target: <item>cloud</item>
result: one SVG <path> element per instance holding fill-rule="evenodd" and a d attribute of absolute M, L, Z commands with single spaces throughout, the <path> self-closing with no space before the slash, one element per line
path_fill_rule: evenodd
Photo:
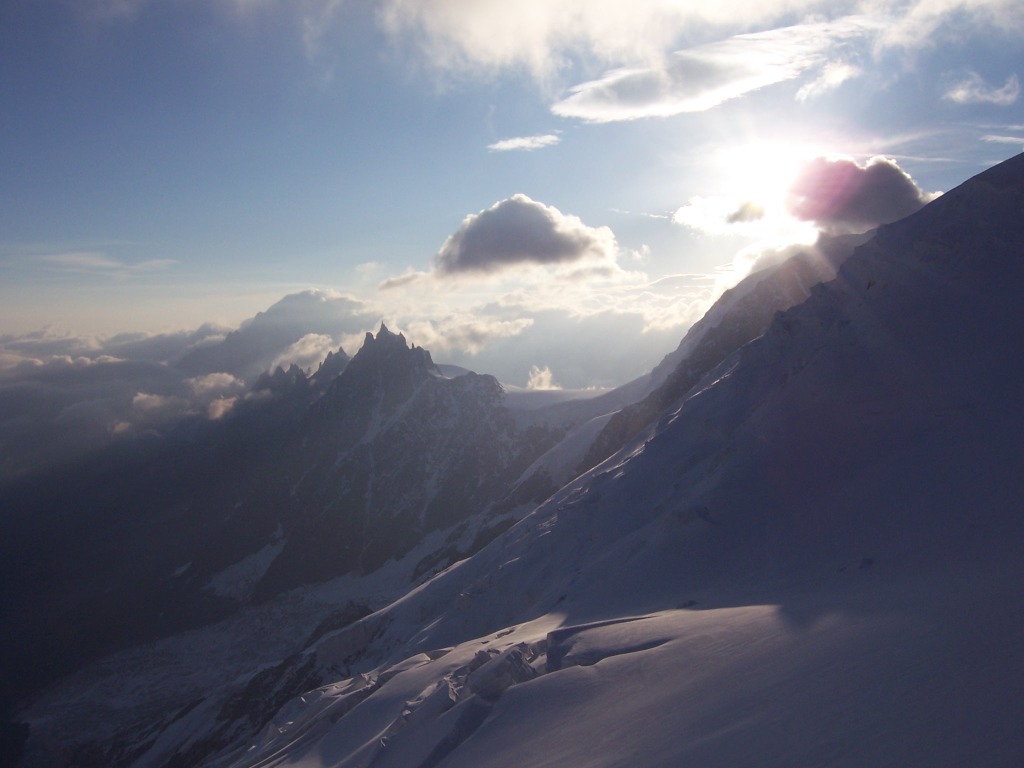
<path fill-rule="evenodd" d="M 731 213 L 726 218 L 726 222 L 730 224 L 755 221 L 764 218 L 766 212 L 763 206 L 757 203 L 749 201 L 744 201 Z"/>
<path fill-rule="evenodd" d="M 560 141 L 560 137 L 555 134 L 543 134 L 541 135 L 535 135 L 505 139 L 488 145 L 489 150 L 498 152 L 515 151 L 531 151 L 537 149 L 557 145 Z"/>
<path fill-rule="evenodd" d="M 793 243 L 810 243 L 817 237 L 817 231 L 805 222 L 799 221 L 782 211 L 775 205 L 770 209 L 759 202 L 722 196 L 693 196 L 673 214 L 672 221 L 701 234 L 715 237 L 728 236 L 751 238 L 758 241 L 757 247 L 777 247 Z"/>
<path fill-rule="evenodd" d="M 627 4 L 614 0 L 522 0 L 513 4 L 500 0 L 386 0 L 380 12 L 381 25 L 397 44 L 415 51 L 432 68 L 439 71 L 489 73 L 506 68 L 524 70 L 539 80 L 546 80 L 577 56 L 593 57 L 605 61 L 639 60 L 654 57 L 672 43 L 691 20 L 711 15 L 702 5 L 714 6 L 710 12 L 730 17 L 718 4 L 679 3 L 672 0 L 642 0 Z M 757 2 L 723 3 L 747 19 L 757 14 Z"/>
<path fill-rule="evenodd" d="M 831 233 L 865 231 L 881 224 L 893 222 L 917 211 L 935 196 L 923 192 L 908 174 L 892 160 L 881 157 L 873 157 L 863 166 L 848 158 L 816 158 L 804 166 L 789 191 L 788 205 L 792 214 L 802 220 L 814 222 L 820 229 Z"/>
<path fill-rule="evenodd" d="M 533 365 L 530 369 L 526 388 L 530 390 L 557 390 L 562 387 L 553 381 L 553 374 L 551 370 L 548 366 L 540 367 Z"/>
<path fill-rule="evenodd" d="M 64 271 L 82 273 L 104 274 L 120 278 L 125 278 L 140 274 L 165 270 L 179 262 L 171 259 L 154 259 L 133 263 L 129 263 L 115 259 L 98 252 L 76 251 L 42 255 L 35 258 L 39 261 L 52 265 Z"/>
<path fill-rule="evenodd" d="M 407 327 L 407 335 L 410 341 L 436 353 L 444 354 L 454 351 L 474 356 L 494 341 L 516 336 L 533 324 L 533 319 L 528 317 L 504 318 L 466 313 L 468 314 L 448 316 L 439 320 L 423 319 L 410 321 Z"/>
<path fill-rule="evenodd" d="M 447 239 L 435 258 L 436 273 L 442 276 L 470 273 L 489 274 L 525 264 L 554 265 L 587 262 L 589 267 L 613 265 L 618 251 L 613 233 L 606 227 L 595 228 L 584 225 L 580 219 L 533 200 L 525 195 L 517 194 L 481 212 L 467 216 L 456 232 Z"/>
<path fill-rule="evenodd" d="M 193 394 L 201 397 L 216 393 L 233 390 L 239 390 L 245 387 L 244 382 L 227 373 L 221 372 L 187 379 L 185 383 L 189 386 Z"/>
<path fill-rule="evenodd" d="M 668 116 L 689 112 L 706 111 L 730 100 L 767 86 L 796 78 L 816 66 L 827 66 L 831 51 L 855 39 L 865 37 L 878 26 L 878 21 L 866 17 L 848 17 L 837 21 L 811 23 L 737 36 L 673 53 L 654 66 L 612 70 L 601 78 L 575 86 L 567 97 L 553 105 L 552 110 L 557 115 L 593 122 L 606 122 Z M 854 70 L 833 70 L 832 81 L 848 79 Z"/>
<path fill-rule="evenodd" d="M 987 143 L 1003 144 L 1014 145 L 1024 151 L 1024 136 L 992 135 L 982 135 L 981 140 Z"/>
<path fill-rule="evenodd" d="M 1024 6 L 1017 0 L 914 0 L 907 4 L 899 0 L 883 0 L 873 5 L 888 14 L 888 23 L 881 29 L 876 41 L 876 47 L 880 50 L 891 48 L 915 49 L 935 46 L 939 40 L 950 37 L 962 39 L 966 32 L 981 29 L 1000 34 L 1019 35 L 1024 32 Z"/>
<path fill-rule="evenodd" d="M 1020 94 L 1020 85 L 1016 74 L 1012 74 L 1007 80 L 1003 86 L 997 88 L 989 85 L 976 72 L 968 72 L 966 75 L 949 85 L 943 95 L 943 99 L 949 101 L 960 104 L 990 104 L 1000 106 L 1009 106 L 1016 102 Z"/>
<path fill-rule="evenodd" d="M 234 407 L 238 401 L 238 397 L 219 397 L 211 402 L 207 409 L 207 417 L 213 421 L 219 420 L 229 413 Z"/>
<path fill-rule="evenodd" d="M 271 362 L 269 369 L 275 369 L 279 366 L 286 369 L 294 364 L 305 370 L 311 369 L 324 360 L 327 354 L 334 351 L 339 346 L 332 335 L 320 333 L 309 333 L 302 336 Z"/>
<path fill-rule="evenodd" d="M 1024 136 L 990 135 L 981 136 L 981 140 L 988 143 L 1011 144 L 1020 144 L 1024 143 Z"/>
<path fill-rule="evenodd" d="M 615 309 L 581 312 L 574 308 L 539 308 L 530 304 L 505 303 L 475 308 L 474 314 L 483 319 L 516 323 L 516 333 L 492 336 L 473 353 L 454 347 L 444 351 L 437 345 L 428 346 L 436 361 L 461 365 L 481 373 L 490 373 L 504 383 L 517 386 L 528 386 L 532 368 L 540 361 L 557 361 L 557 384 L 567 388 L 614 386 L 644 374 L 679 343 L 685 329 L 685 321 L 693 322 L 697 317 L 680 317 L 685 302 L 693 299 L 689 291 L 680 291 L 678 285 L 674 291 L 666 291 L 659 297 L 645 300 L 634 291 L 611 298 Z M 665 318 L 673 316 L 673 321 L 659 326 L 640 304 L 655 305 L 660 299 Z M 698 318 L 708 306 L 704 300 L 695 312 Z"/>
<path fill-rule="evenodd" d="M 378 290 L 388 290 L 405 286 L 431 276 L 431 272 L 420 271 L 409 269 L 401 275 L 388 278 L 379 283 Z"/>
<path fill-rule="evenodd" d="M 861 75 L 863 70 L 859 67 L 845 62 L 828 62 L 817 79 L 801 87 L 795 97 L 797 101 L 806 101 L 820 96 L 836 89 L 844 83 Z"/>
<path fill-rule="evenodd" d="M 242 400 L 257 376 L 276 362 L 314 365 L 342 339 L 360 338 L 380 318 L 361 303 L 340 294 L 318 291 L 289 295 L 231 332 L 207 324 L 193 331 L 157 335 L 123 334 L 108 338 L 59 335 L 43 331 L 25 335 L 0 337 L 0 458 L 0 482 L 25 471 L 73 459 L 107 444 L 117 436 L 167 431 L 183 418 L 220 419 Z"/>
<path fill-rule="evenodd" d="M 294 362 L 310 362 L 311 347 L 322 348 L 327 344 L 320 336 L 331 337 L 335 349 L 343 336 L 363 333 L 379 321 L 379 313 L 360 300 L 343 294 L 326 291 L 308 290 L 286 296 L 267 309 L 246 321 L 236 330 L 225 335 L 222 341 L 193 347 L 175 362 L 179 369 L 193 376 L 216 372 L 226 372 L 250 382 L 291 355 Z"/>

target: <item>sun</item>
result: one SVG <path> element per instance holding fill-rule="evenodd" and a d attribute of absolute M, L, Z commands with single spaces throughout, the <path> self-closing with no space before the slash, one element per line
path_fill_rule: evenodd
<path fill-rule="evenodd" d="M 709 194 L 693 197 L 673 214 L 674 221 L 705 235 L 738 237 L 753 245 L 764 248 L 813 243 L 818 231 L 808 222 L 796 219 L 787 206 L 788 192 L 805 163 L 820 153 L 817 149 L 805 144 L 778 142 L 752 142 L 719 150 L 708 159 L 712 175 Z"/>
<path fill-rule="evenodd" d="M 815 157 L 828 153 L 817 147 L 808 144 L 776 141 L 757 141 L 722 149 L 717 155 L 716 160 L 730 196 L 740 198 L 764 211 L 766 216 L 778 217 L 789 215 L 786 205 L 787 193 L 803 165 Z"/>

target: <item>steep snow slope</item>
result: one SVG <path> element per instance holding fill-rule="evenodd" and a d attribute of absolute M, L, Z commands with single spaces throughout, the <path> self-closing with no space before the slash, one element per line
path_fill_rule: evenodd
<path fill-rule="evenodd" d="M 589 469 L 615 452 L 658 417 L 661 412 L 684 394 L 711 369 L 740 347 L 763 333 L 776 313 L 805 301 L 814 285 L 833 278 L 838 267 L 856 247 L 874 235 L 872 231 L 857 235 L 821 236 L 815 245 L 807 246 L 783 261 L 772 264 L 748 276 L 721 296 L 703 317 L 686 334 L 676 349 L 670 353 L 647 375 L 591 400 L 550 407 L 533 413 L 533 421 L 550 421 L 571 426 L 566 438 L 534 463 L 524 476 L 523 482 L 554 489 Z"/>
<path fill-rule="evenodd" d="M 397 766 L 684 765 L 1016 765 L 1024 761 L 1024 741 L 1016 714 L 1024 707 L 1024 580 L 1019 559 L 1024 491 L 1024 360 L 1017 352 L 1024 329 L 1018 301 L 1024 286 L 1024 157 L 982 174 L 905 221 L 883 229 L 805 303 L 775 319 L 767 333 L 726 360 L 627 448 L 565 488 L 501 538 L 388 608 L 317 642 L 309 658 L 339 681 L 288 705 L 262 739 L 237 765 Z"/>

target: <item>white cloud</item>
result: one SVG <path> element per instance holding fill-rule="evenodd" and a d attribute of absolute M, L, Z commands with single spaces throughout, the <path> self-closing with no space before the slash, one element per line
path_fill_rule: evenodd
<path fill-rule="evenodd" d="M 185 381 L 195 396 L 203 397 L 227 390 L 237 390 L 245 387 L 244 382 L 226 372 L 219 372 L 197 377 L 190 378 Z"/>
<path fill-rule="evenodd" d="M 820 96 L 836 89 L 849 80 L 859 77 L 863 73 L 860 67 L 844 62 L 829 62 L 824 68 L 820 76 L 815 80 L 802 86 L 796 94 L 797 101 L 806 101 Z"/>
<path fill-rule="evenodd" d="M 562 388 L 553 381 L 553 374 L 549 366 L 539 367 L 535 365 L 530 368 L 527 383 L 527 389 L 534 390 L 557 390 Z"/>
<path fill-rule="evenodd" d="M 557 145 L 560 141 L 560 137 L 555 134 L 544 134 L 540 135 L 536 135 L 504 139 L 488 145 L 488 149 L 492 151 L 502 152 L 509 151 L 531 151 L 537 149 Z"/>
<path fill-rule="evenodd" d="M 118 260 L 97 252 L 75 251 L 43 255 L 36 257 L 38 261 L 53 265 L 65 271 L 72 272 L 103 274 L 123 278 L 167 269 L 178 262 L 171 259 L 154 259 L 133 263 Z"/>
<path fill-rule="evenodd" d="M 520 265 L 547 265 L 582 264 L 589 268 L 609 268 L 614 265 L 618 250 L 614 235 L 608 227 L 588 227 L 578 218 L 531 199 L 525 195 L 518 194 L 495 204 L 490 208 L 466 217 L 456 232 L 447 239 L 435 258 L 435 272 L 441 276 L 470 273 L 483 274 L 495 273 Z"/>
<path fill-rule="evenodd" d="M 179 419 L 194 412 L 189 401 L 181 397 L 143 392 L 139 392 L 132 398 L 129 423 L 136 428 L 140 428 L 156 426 Z"/>
<path fill-rule="evenodd" d="M 1016 74 L 1012 74 L 1001 87 L 990 86 L 976 72 L 968 72 L 965 76 L 952 83 L 943 94 L 943 99 L 960 104 L 990 104 L 1000 106 L 1009 106 L 1016 102 L 1020 94 L 1020 85 Z"/>
<path fill-rule="evenodd" d="M 409 44 L 436 70 L 485 74 L 508 68 L 524 70 L 543 82 L 578 59 L 607 64 L 646 64 L 657 60 L 682 37 L 699 27 L 737 27 L 737 19 L 746 29 L 758 23 L 821 6 L 820 0 L 786 0 L 782 3 L 760 0 L 721 0 L 717 2 L 688 2 L 677 0 L 636 0 L 627 4 L 617 0 L 521 0 L 512 4 L 504 0 L 387 0 L 379 14 L 384 28 L 398 43 Z"/>
<path fill-rule="evenodd" d="M 990 135 L 981 136 L 981 140 L 988 143 L 1014 145 L 1020 148 L 1024 151 L 1024 136 Z"/>
<path fill-rule="evenodd" d="M 1012 144 L 1020 144 L 1024 143 L 1024 136 L 1017 136 L 995 135 L 982 135 L 981 140 L 989 143 Z"/>
<path fill-rule="evenodd" d="M 864 5 L 871 5 L 876 12 L 887 15 L 889 20 L 876 39 L 877 49 L 895 48 L 914 49 L 934 46 L 941 40 L 950 36 L 962 38 L 966 32 L 983 29 L 1001 34 L 1019 35 L 1024 32 L 1024 5 L 1017 0 L 913 0 L 908 3 L 903 0 L 874 0 Z"/>
<path fill-rule="evenodd" d="M 238 399 L 237 397 L 219 397 L 210 402 L 207 408 L 207 416 L 210 420 L 215 421 L 221 419 L 231 411 L 235 405 Z"/>
<path fill-rule="evenodd" d="M 473 356 L 479 353 L 487 346 L 500 339 L 505 339 L 518 335 L 533 324 L 533 318 L 521 317 L 507 319 L 483 313 L 475 314 L 467 314 L 452 315 L 439 319 L 415 319 L 408 322 L 406 334 L 410 341 L 429 350 L 443 354 L 455 351 Z"/>
<path fill-rule="evenodd" d="M 551 107 L 554 114 L 595 122 L 605 122 L 667 116 L 708 110 L 730 100 L 767 86 L 796 78 L 814 67 L 826 66 L 831 51 L 853 40 L 865 37 L 879 27 L 879 20 L 867 17 L 847 17 L 838 21 L 810 23 L 737 36 L 673 53 L 655 66 L 615 69 L 601 78 L 573 87 L 571 94 Z M 832 80 L 849 79 L 853 70 L 833 70 Z"/>
<path fill-rule="evenodd" d="M 378 290 L 388 290 L 405 286 L 423 279 L 431 277 L 431 273 L 424 271 L 418 271 L 410 268 L 400 275 L 388 278 L 380 282 L 378 286 Z"/>
<path fill-rule="evenodd" d="M 323 361 L 327 354 L 335 350 L 338 345 L 333 336 L 320 333 L 309 333 L 302 336 L 271 362 L 269 367 L 271 371 L 279 367 L 287 368 L 293 364 L 297 365 L 304 370 L 313 368 L 318 364 Z"/>

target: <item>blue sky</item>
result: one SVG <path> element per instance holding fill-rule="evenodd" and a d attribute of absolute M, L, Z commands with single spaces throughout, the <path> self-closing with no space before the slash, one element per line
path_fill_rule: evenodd
<path fill-rule="evenodd" d="M 793 214 L 789 182 L 815 156 L 845 156 L 861 167 L 878 154 L 899 167 L 923 194 L 942 191 L 1024 148 L 1024 8 L 1012 0 L 871 0 L 842 2 L 725 0 L 718 2 L 575 0 L 381 0 L 15 0 L 0 7 L 0 334 L 9 364 L 47 361 L 21 344 L 29 338 L 100 351 L 117 332 L 166 334 L 214 323 L 233 328 L 292 293 L 304 297 L 311 320 L 307 362 L 338 343 L 354 354 L 361 334 L 383 320 L 435 354 L 524 385 L 534 365 L 567 386 L 608 385 L 640 373 L 669 352 L 718 292 L 767 251 L 812 238 L 830 223 Z M 598 370 L 586 360 L 601 353 L 618 359 Z"/>

